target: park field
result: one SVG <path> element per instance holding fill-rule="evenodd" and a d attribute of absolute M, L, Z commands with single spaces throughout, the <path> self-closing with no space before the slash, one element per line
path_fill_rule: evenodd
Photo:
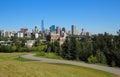
<path fill-rule="evenodd" d="M 0 77 L 119 77 L 119 76 L 106 72 L 101 71 L 97 70 L 84 67 L 70 65 L 60 64 L 54 64 L 42 63 L 37 61 L 33 61 L 31 60 L 21 58 L 17 58 L 17 56 L 22 55 L 27 53 L 0 53 Z"/>

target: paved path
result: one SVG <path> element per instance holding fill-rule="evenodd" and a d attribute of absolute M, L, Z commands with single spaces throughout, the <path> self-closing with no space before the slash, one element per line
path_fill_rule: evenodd
<path fill-rule="evenodd" d="M 74 65 L 87 67 L 96 69 L 108 72 L 119 75 L 120 77 L 120 69 L 111 67 L 103 66 L 96 65 L 94 64 L 90 64 L 79 62 L 72 61 L 62 60 L 50 59 L 44 58 L 36 57 L 32 54 L 29 54 L 25 55 L 21 56 L 21 57 L 34 60 L 37 60 L 41 62 L 54 63 L 58 63 L 69 64 Z"/>

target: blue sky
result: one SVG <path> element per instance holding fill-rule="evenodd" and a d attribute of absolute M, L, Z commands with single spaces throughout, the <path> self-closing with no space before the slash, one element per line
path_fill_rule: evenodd
<path fill-rule="evenodd" d="M 17 30 L 17 31 L 21 28 L 26 28 L 26 26 L 30 30 L 34 28 L 34 26 L 39 25 L 40 27 L 41 23 L 41 20 L 44 19 L 45 24 L 45 28 L 47 28 L 52 25 L 55 24 L 53 25 L 64 27 L 68 30 L 71 30 L 71 26 L 72 24 L 76 24 L 78 30 L 81 31 L 82 28 L 84 28 L 88 31 L 94 33 L 92 34 L 108 32 L 114 34 L 120 29 L 120 0 L 0 0 L 0 29 L 13 30 Z"/>

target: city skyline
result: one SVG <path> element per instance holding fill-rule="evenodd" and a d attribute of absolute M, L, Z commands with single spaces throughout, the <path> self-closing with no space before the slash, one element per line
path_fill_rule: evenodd
<path fill-rule="evenodd" d="M 118 0 L 18 0 L 1 0 L 0 3 L 0 29 L 13 30 L 19 31 L 20 28 L 27 28 L 31 31 L 34 27 L 34 26 L 38 25 L 40 28 L 41 30 L 41 21 L 43 18 L 44 22 L 44 26 L 45 28 L 49 28 L 52 25 L 60 26 L 61 28 L 64 27 L 68 30 L 71 30 L 71 25 L 75 24 L 77 27 L 78 32 L 79 30 L 80 32 L 82 28 L 88 29 L 86 30 L 94 34 L 107 32 L 109 33 L 116 34 L 116 32 L 120 27 L 120 5 L 120 1 Z"/>

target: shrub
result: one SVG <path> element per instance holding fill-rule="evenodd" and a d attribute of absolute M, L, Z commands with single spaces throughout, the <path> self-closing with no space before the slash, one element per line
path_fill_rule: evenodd
<path fill-rule="evenodd" d="M 38 53 L 38 56 L 45 56 L 45 52 L 42 51 Z"/>
<path fill-rule="evenodd" d="M 113 62 L 112 60 L 111 65 L 111 67 L 114 67 L 116 65 L 114 60 Z"/>
<path fill-rule="evenodd" d="M 37 47 L 33 46 L 31 49 L 31 51 L 37 51 Z"/>
<path fill-rule="evenodd" d="M 92 54 L 88 59 L 88 63 L 97 63 L 98 62 L 96 58 L 96 56 L 95 58 Z"/>
<path fill-rule="evenodd" d="M 15 52 L 17 48 L 16 46 L 12 46 L 11 48 L 12 52 Z"/>

